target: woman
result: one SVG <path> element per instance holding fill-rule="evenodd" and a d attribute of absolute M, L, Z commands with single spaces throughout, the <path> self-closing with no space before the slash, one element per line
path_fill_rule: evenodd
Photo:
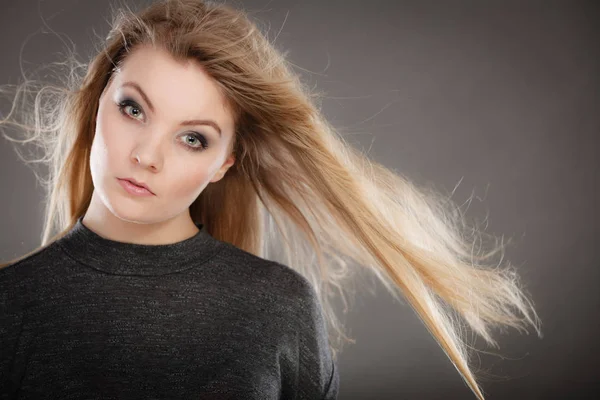
<path fill-rule="evenodd" d="M 0 268 L 1 394 L 37 396 L 183 398 L 201 394 L 213 398 L 257 398 L 336 399 L 339 381 L 336 339 L 347 338 L 329 302 L 333 288 L 345 299 L 355 265 L 378 277 L 393 296 L 404 295 L 479 399 L 484 398 L 471 367 L 455 313 L 490 344 L 495 345 L 489 329 L 496 325 L 524 328 L 529 323 L 540 333 L 536 312 L 519 287 L 516 272 L 485 262 L 502 247 L 474 256 L 464 223 L 434 192 L 427 192 L 347 145 L 318 111 L 317 96 L 301 83 L 285 59 L 241 10 L 195 0 L 162 0 L 139 13 L 120 11 L 103 47 L 88 66 L 82 80 L 57 93 L 56 108 L 36 104 L 36 120 L 17 122 L 10 114 L 2 123 L 30 129 L 31 139 L 44 144 L 50 164 L 49 194 L 42 247 Z M 281 263 L 267 258 L 274 243 L 280 243 Z"/>

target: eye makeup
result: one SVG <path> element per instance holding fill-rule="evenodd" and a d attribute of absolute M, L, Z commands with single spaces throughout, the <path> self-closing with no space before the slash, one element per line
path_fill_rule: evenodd
<path fill-rule="evenodd" d="M 137 119 L 137 115 L 144 115 L 141 107 L 132 99 L 127 97 L 117 103 L 117 106 L 120 113 L 125 117 L 133 120 L 137 120 L 142 122 L 144 121 L 138 118 Z M 202 151 L 208 149 L 208 142 L 204 135 L 198 132 L 191 132 L 184 135 L 184 137 L 194 138 L 199 145 L 192 145 L 186 144 L 185 146 L 187 150 L 194 152 Z M 134 110 L 138 111 L 134 114 L 131 114 Z"/>

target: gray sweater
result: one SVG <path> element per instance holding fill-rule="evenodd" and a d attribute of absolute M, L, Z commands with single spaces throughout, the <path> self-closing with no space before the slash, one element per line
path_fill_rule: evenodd
<path fill-rule="evenodd" d="M 85 226 L 80 219 L 68 234 L 32 255 L 0 270 L 0 399 L 337 399 L 339 384 L 338 369 L 330 351 L 323 311 L 312 286 L 302 275 L 285 265 L 258 257 L 212 237 L 201 223 L 196 225 L 201 229 L 195 236 L 176 243 L 163 245 L 144 245 L 113 241 L 100 236 Z"/>

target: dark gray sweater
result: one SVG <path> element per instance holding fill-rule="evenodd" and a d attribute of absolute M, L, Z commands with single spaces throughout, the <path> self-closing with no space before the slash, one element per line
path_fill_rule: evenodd
<path fill-rule="evenodd" d="M 165 245 L 143 245 L 113 241 L 100 236 L 85 226 L 80 219 L 67 235 L 32 255 L 0 270 L 0 399 L 336 399 L 339 386 L 338 369 L 331 355 L 322 308 L 309 281 L 287 266 L 258 257 L 210 236 L 202 224 L 197 224 L 201 231 L 187 240 Z"/>

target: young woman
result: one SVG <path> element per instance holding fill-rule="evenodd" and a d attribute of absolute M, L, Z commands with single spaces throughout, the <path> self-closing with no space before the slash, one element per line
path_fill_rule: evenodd
<path fill-rule="evenodd" d="M 0 123 L 20 127 L 47 150 L 50 174 L 45 225 L 41 247 L 0 268 L 0 393 L 9 397 L 87 398 L 100 397 L 188 398 L 198 395 L 213 399 L 335 399 L 339 389 L 337 357 L 345 333 L 329 302 L 335 288 L 344 301 L 354 272 L 366 271 L 377 277 L 394 296 L 404 295 L 478 398 L 484 397 L 468 361 L 468 345 L 461 336 L 459 317 L 490 344 L 495 345 L 490 330 L 493 326 L 534 327 L 540 335 L 539 320 L 512 267 L 501 268 L 488 261 L 502 246 L 482 255 L 472 254 L 472 246 L 482 233 L 467 226 L 440 196 L 414 184 L 350 147 L 323 117 L 317 106 L 318 96 L 301 83 L 288 63 L 243 11 L 198 0 L 162 0 L 139 12 L 120 10 L 106 41 L 82 74 L 64 88 L 44 87 L 41 94 L 47 103 L 36 102 L 32 120 L 19 120 L 14 110 Z M 268 258 L 270 247 L 279 250 L 282 263 Z M 75 64 L 69 77 L 78 77 Z"/>

